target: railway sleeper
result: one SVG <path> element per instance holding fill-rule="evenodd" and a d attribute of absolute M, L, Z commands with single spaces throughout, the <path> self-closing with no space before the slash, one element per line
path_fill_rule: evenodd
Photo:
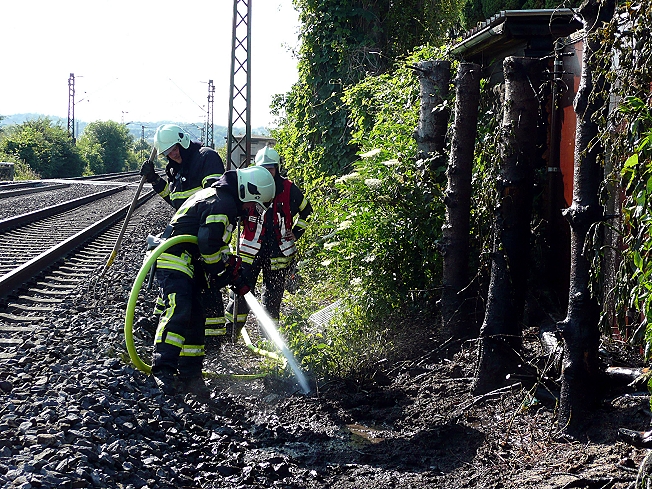
<path fill-rule="evenodd" d="M 42 294 L 46 296 L 67 296 L 69 291 L 53 290 L 49 290 L 37 288 L 29 288 L 28 291 L 37 294 Z"/>
<path fill-rule="evenodd" d="M 76 288 L 78 286 L 75 284 L 65 284 L 54 282 L 42 282 L 40 281 L 36 284 L 43 287 L 47 287 L 55 289 L 68 290 L 72 290 Z"/>
<path fill-rule="evenodd" d="M 9 332 L 30 332 L 35 330 L 37 328 L 34 326 L 22 326 L 4 325 L 0 325 L 0 333 Z"/>
<path fill-rule="evenodd" d="M 13 310 L 18 310 L 32 312 L 49 312 L 54 311 L 54 307 L 44 306 L 31 306 L 20 304 L 11 304 L 11 303 L 6 306 L 6 310 L 13 312 Z"/>
<path fill-rule="evenodd" d="M 39 298 L 31 296 L 20 295 L 17 299 L 27 301 L 29 302 L 44 303 L 58 304 L 61 302 L 60 299 L 46 298 Z"/>
<path fill-rule="evenodd" d="M 42 321 L 46 319 L 46 316 L 20 316 L 12 314 L 0 312 L 0 319 L 7 321 L 13 322 L 30 323 Z"/>

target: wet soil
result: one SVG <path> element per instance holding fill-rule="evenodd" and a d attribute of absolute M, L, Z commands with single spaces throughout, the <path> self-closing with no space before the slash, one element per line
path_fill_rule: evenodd
<path fill-rule="evenodd" d="M 586 438 L 572 441 L 559 435 L 555 423 L 555 398 L 536 398 L 545 391 L 524 390 L 519 384 L 487 395 L 474 397 L 471 392 L 476 352 L 472 341 L 453 352 L 439 349 L 441 345 L 424 331 L 411 335 L 401 346 L 404 358 L 380 366 L 374 378 L 356 382 L 343 380 L 312 380 L 315 391 L 303 396 L 295 382 L 272 377 L 252 382 L 233 383 L 224 379 L 211 381 L 218 398 L 232 401 L 252 425 L 257 447 L 249 456 L 260 465 L 271 453 L 280 460 L 291 460 L 296 469 L 276 482 L 279 487 L 456 488 L 505 488 L 630 487 L 646 451 L 617 440 L 618 427 L 644 431 L 650 424 L 649 394 L 632 388 L 605 399 L 587 423 Z M 240 345 L 228 345 L 219 362 L 234 365 L 251 355 Z"/>

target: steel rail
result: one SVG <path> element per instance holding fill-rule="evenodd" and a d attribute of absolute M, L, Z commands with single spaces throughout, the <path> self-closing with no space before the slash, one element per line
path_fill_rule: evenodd
<path fill-rule="evenodd" d="M 69 187 L 71 184 L 63 183 L 54 183 L 56 184 L 44 185 L 38 187 L 24 188 L 18 188 L 11 190 L 5 190 L 0 187 L 0 199 L 5 198 L 18 196 L 27 194 L 54 190 Z"/>
<path fill-rule="evenodd" d="M 23 180 L 21 181 L 0 181 L 0 190 L 4 190 L 6 189 L 10 190 L 19 188 L 32 187 L 37 185 L 41 185 L 43 182 L 47 182 L 47 180 Z"/>
<path fill-rule="evenodd" d="M 87 180 L 108 180 L 118 178 L 134 176 L 139 175 L 139 170 L 133 170 L 135 171 L 120 172 L 103 174 L 95 175 L 90 175 L 78 177 L 69 177 L 59 179 L 61 180 L 69 180 L 73 181 L 78 180 L 82 181 Z"/>

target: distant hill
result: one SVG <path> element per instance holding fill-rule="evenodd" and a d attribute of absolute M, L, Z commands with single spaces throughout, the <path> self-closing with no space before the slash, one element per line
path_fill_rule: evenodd
<path fill-rule="evenodd" d="M 192 139 L 198 141 L 202 139 L 202 130 L 205 126 L 205 122 L 180 123 L 176 121 L 131 121 L 126 124 L 130 132 L 136 141 L 142 137 L 152 144 L 155 132 L 157 127 L 163 124 L 172 123 L 179 125 L 190 134 Z M 45 117 L 67 129 L 68 119 L 55 116 L 51 116 L 42 114 L 28 113 L 23 114 L 1 115 L 0 127 L 21 124 L 27 121 Z M 227 127 L 214 125 L 213 130 L 213 140 L 216 148 L 224 146 L 226 139 L 227 131 Z M 89 123 L 77 119 L 75 122 L 75 133 L 78 137 Z M 252 134 L 257 135 L 268 135 L 269 131 L 263 127 L 258 128 L 252 128 Z"/>

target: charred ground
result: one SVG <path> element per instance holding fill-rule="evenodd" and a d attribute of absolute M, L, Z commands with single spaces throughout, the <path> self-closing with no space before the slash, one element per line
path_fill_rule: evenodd
<path fill-rule="evenodd" d="M 390 488 L 511 488 L 630 487 L 645 452 L 617 440 L 617 428 L 648 429 L 650 421 L 649 394 L 645 388 L 609 394 L 587 423 L 586 439 L 573 441 L 557 437 L 554 399 L 518 385 L 476 398 L 471 393 L 476 357 L 474 341 L 452 346 L 434 336 L 431 310 L 410 318 L 411 329 L 396 337 L 392 357 L 378 364 L 374 371 L 357 379 L 311 379 L 314 391 L 304 396 L 291 377 L 277 374 L 254 380 L 237 380 L 229 374 L 258 372 L 261 360 L 240 343 L 226 346 L 220 354 L 210 353 L 206 367 L 221 375 L 208 381 L 214 395 L 210 401 L 160 395 L 152 379 L 133 368 L 126 361 L 123 330 L 125 308 L 131 285 L 142 260 L 144 238 L 155 222 L 164 226 L 166 213 L 152 217 L 124 242 L 121 256 L 104 281 L 93 279 L 73 293 L 50 321 L 44 322 L 22 347 L 20 358 L 4 362 L 0 376 L 0 481 L 6 487 L 231 488 Z M 526 334 L 526 362 L 541 354 L 535 329 Z M 604 345 L 615 358 L 628 359 L 631 354 L 621 345 Z"/>

